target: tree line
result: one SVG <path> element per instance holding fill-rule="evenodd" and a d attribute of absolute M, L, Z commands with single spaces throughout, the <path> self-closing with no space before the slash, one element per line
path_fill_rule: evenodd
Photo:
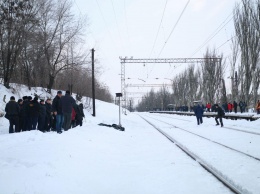
<path fill-rule="evenodd" d="M 166 110 L 168 104 L 172 104 L 176 106 L 191 106 L 193 101 L 201 100 L 205 103 L 218 103 L 222 104 L 235 101 L 245 101 L 247 105 L 247 108 L 254 108 L 259 97 L 260 71 L 259 59 L 260 55 L 260 0 L 242 0 L 242 3 L 237 3 L 234 8 L 233 13 L 233 20 L 235 28 L 235 34 L 231 39 L 232 54 L 229 56 L 225 56 L 221 53 L 217 53 L 217 49 L 207 49 L 204 55 L 204 62 L 199 66 L 190 65 L 185 71 L 174 77 L 173 76 L 172 89 L 164 86 L 156 93 L 153 89 L 143 97 L 141 101 L 137 106 L 137 111 L 145 111 L 152 110 L 155 108 Z M 227 66 L 231 69 L 230 73 L 228 77 L 231 81 L 231 93 L 227 94 L 225 79 Z M 221 58 L 220 62 L 212 59 L 213 58 Z"/>
<path fill-rule="evenodd" d="M 91 83 L 90 52 L 84 49 L 85 43 L 83 39 L 83 33 L 87 26 L 87 18 L 84 16 L 76 16 L 72 10 L 73 4 L 71 0 L 14 0 L 10 1 L 4 0 L 0 0 L 0 46 L 1 50 L 0 57 L 0 75 L 3 85 L 9 89 L 11 83 L 18 83 L 27 85 L 29 89 L 35 86 L 45 87 L 49 93 L 53 89 L 71 89 L 79 95 L 83 95 L 90 96 L 92 88 Z M 112 102 L 112 97 L 106 85 L 99 82 L 96 78 L 96 98 L 102 100 Z M 101 71 L 97 68 L 94 73 L 98 75 Z"/>

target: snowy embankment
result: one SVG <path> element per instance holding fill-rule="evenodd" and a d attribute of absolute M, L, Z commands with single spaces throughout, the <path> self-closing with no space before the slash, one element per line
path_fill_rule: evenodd
<path fill-rule="evenodd" d="M 8 123 L 5 118 L 0 118 L 0 154 L 0 194 L 84 194 L 88 193 L 95 194 L 142 194 L 146 193 L 153 194 L 188 194 L 195 193 L 206 194 L 233 193 L 222 184 L 215 178 L 200 166 L 196 161 L 192 160 L 184 153 L 143 120 L 136 113 L 130 113 L 127 115 L 122 115 L 122 125 L 127 130 L 123 132 L 114 129 L 97 125 L 100 123 L 111 124 L 118 123 L 118 106 L 112 104 L 96 101 L 96 117 L 92 117 L 90 112 L 84 109 L 86 117 L 83 123 L 83 127 L 77 127 L 61 134 L 58 134 L 54 132 L 44 133 L 37 131 L 32 131 L 13 134 L 8 134 Z M 10 91 L 0 87 L 1 95 L 5 94 L 8 100 L 11 95 Z M 24 87 L 20 95 L 32 95 Z M 199 128 L 191 122 L 186 122 L 187 126 L 192 126 L 196 130 Z M 4 109 L 5 103 L 1 102 L 1 110 Z M 186 117 L 191 121 L 193 121 L 193 117 Z M 242 137 L 236 141 L 238 145 Z M 208 122 L 213 120 L 207 119 Z"/>

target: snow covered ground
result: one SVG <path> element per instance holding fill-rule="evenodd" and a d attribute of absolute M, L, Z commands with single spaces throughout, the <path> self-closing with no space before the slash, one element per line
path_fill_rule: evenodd
<path fill-rule="evenodd" d="M 0 118 L 0 194 L 84 194 L 88 193 L 95 194 L 173 194 L 183 194 L 198 193 L 202 194 L 217 193 L 233 193 L 215 178 L 152 127 L 141 118 L 139 114 L 157 123 L 158 126 L 176 138 L 210 163 L 218 168 L 231 179 L 235 181 L 250 193 L 260 193 L 260 163 L 240 155 L 226 150 L 168 125 L 165 123 L 171 123 L 233 147 L 260 158 L 260 140 L 258 136 L 216 127 L 213 118 L 204 118 L 204 124 L 197 127 L 195 117 L 171 115 L 163 115 L 144 113 L 130 113 L 122 116 L 122 125 L 126 128 L 125 132 L 97 125 L 101 123 L 109 124 L 118 123 L 118 107 L 112 104 L 96 101 L 96 117 L 92 117 L 90 112 L 85 110 L 86 120 L 84 120 L 83 127 L 77 127 L 61 134 L 53 132 L 43 133 L 36 131 L 8 134 L 8 121 L 4 118 Z M 224 120 L 225 127 L 239 128 L 260 133 L 259 127 L 260 121 L 251 122 L 242 120 L 238 121 Z M 8 100 L 11 95 L 10 91 L 0 87 L 1 97 L 5 94 Z M 26 95 L 27 90 L 23 88 L 20 95 Z M 0 110 L 4 109 L 5 103 L 1 101 Z"/>

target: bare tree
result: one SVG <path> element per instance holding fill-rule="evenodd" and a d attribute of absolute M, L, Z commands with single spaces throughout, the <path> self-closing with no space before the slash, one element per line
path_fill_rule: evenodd
<path fill-rule="evenodd" d="M 223 94 L 222 95 L 221 88 L 222 90 L 221 83 L 223 78 L 225 66 L 223 62 L 223 60 L 220 60 L 216 59 L 218 56 L 215 50 L 211 51 L 208 48 L 204 56 L 205 60 L 201 65 L 201 72 L 202 88 L 203 92 L 202 97 L 203 97 L 205 101 L 212 103 L 218 102 Z M 219 57 L 222 59 L 223 57 L 224 56 Z"/>
<path fill-rule="evenodd" d="M 15 69 L 17 66 L 17 62 L 21 52 L 24 41 L 26 41 L 26 36 L 23 35 L 32 29 L 32 27 L 36 22 L 35 16 L 37 11 L 39 7 L 37 1 L 33 0 L 27 1 L 11 1 L 1 0 L 0 3 L 0 46 L 1 50 L 0 59 L 0 64 L 3 81 L 5 87 L 9 88 L 9 84 Z"/>
<path fill-rule="evenodd" d="M 239 67 L 239 71 L 240 93 L 241 98 L 248 104 L 253 101 L 256 102 L 257 93 L 259 85 L 259 70 L 257 66 L 259 61 L 260 45 L 259 39 L 260 33 L 260 29 L 259 25 L 260 19 L 259 13 L 260 15 L 260 1 L 258 0 L 255 2 L 248 0 L 242 0 L 243 5 L 241 9 L 237 4 L 234 10 L 234 22 L 236 33 L 237 40 L 239 44 L 241 52 L 241 63 Z M 251 96 L 255 96 L 252 100 Z"/>
<path fill-rule="evenodd" d="M 231 80 L 231 99 L 237 101 L 238 101 L 238 81 L 236 68 L 237 66 L 239 54 L 239 45 L 236 37 L 234 36 L 231 41 L 231 47 L 232 53 L 230 57 L 229 56 L 229 60 L 231 67 L 230 75 L 229 77 Z"/>
<path fill-rule="evenodd" d="M 83 28 L 83 21 L 75 18 L 75 17 L 71 12 L 72 3 L 68 0 L 60 1 L 62 0 L 43 0 L 43 9 L 39 10 L 40 29 L 43 40 L 42 44 L 43 46 L 45 62 L 46 62 L 46 67 L 48 70 L 48 81 L 47 88 L 49 92 L 50 92 L 54 84 L 56 76 L 62 71 L 71 66 L 70 59 L 68 59 L 67 51 L 70 46 L 72 41 L 73 41 L 79 37 Z"/>

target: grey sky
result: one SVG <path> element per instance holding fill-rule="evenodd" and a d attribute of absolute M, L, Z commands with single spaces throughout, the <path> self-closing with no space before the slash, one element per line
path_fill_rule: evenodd
<path fill-rule="evenodd" d="M 190 0 L 190 1 L 183 15 L 171 36 L 169 36 L 176 22 L 188 1 L 189 0 L 88 0 L 75 0 L 77 7 L 75 9 L 88 16 L 89 27 L 86 33 L 87 46 L 91 48 L 94 47 L 96 51 L 96 55 L 105 71 L 101 76 L 101 80 L 107 84 L 113 93 L 121 91 L 120 78 L 120 63 L 119 56 L 125 56 L 137 58 L 149 58 L 197 57 L 202 57 L 207 47 L 214 48 L 218 48 L 219 52 L 223 52 L 226 58 L 230 53 L 230 41 L 224 45 L 234 34 L 234 30 L 232 16 L 232 12 L 236 2 L 241 2 L 236 0 Z M 172 78 L 186 66 L 184 65 L 162 64 L 156 65 L 140 64 L 136 65 L 126 64 L 126 77 L 132 79 L 127 79 L 127 83 L 140 84 L 145 83 L 139 79 L 144 79 L 147 83 L 169 83 Z M 207 42 L 202 49 L 198 49 L 217 29 L 222 24 L 226 24 L 216 35 L 211 41 Z M 158 38 L 155 38 L 159 29 Z M 165 3 L 166 8 L 164 13 Z M 163 21 L 162 18 L 164 12 Z M 168 42 L 164 42 L 168 39 Z"/>

